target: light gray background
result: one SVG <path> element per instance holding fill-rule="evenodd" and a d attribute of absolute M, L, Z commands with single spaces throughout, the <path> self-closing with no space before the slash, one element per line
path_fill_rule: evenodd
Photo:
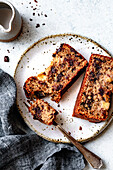
<path fill-rule="evenodd" d="M 32 0 L 27 1 L 19 0 L 8 0 L 16 7 L 20 13 L 23 19 L 23 29 L 21 34 L 15 41 L 7 43 L 0 43 L 0 68 L 7 72 L 13 76 L 14 75 L 14 71 L 21 55 L 26 49 L 28 47 L 41 38 L 49 35 L 63 33 L 72 33 L 79 34 L 85 36 L 94 40 L 100 44 L 105 48 L 113 55 L 113 1 L 111 0 L 53 0 L 41 0 L 37 3 Z M 112 133 L 113 125 L 113 120 L 108 127 L 103 133 L 93 140 L 85 144 L 86 147 L 94 152 L 101 157 L 104 161 L 105 165 L 102 169 L 113 170 L 113 137 Z M 4 56 L 10 56 L 10 63 L 4 63 Z M 84 170 L 90 170 L 92 169 L 88 164 Z M 40 28 L 36 28 L 36 24 L 40 24 Z M 31 17 L 32 21 L 29 21 Z M 45 25 L 41 24 L 45 23 Z M 47 16 L 46 18 L 45 13 Z M 35 15 L 32 14 L 35 13 Z"/>

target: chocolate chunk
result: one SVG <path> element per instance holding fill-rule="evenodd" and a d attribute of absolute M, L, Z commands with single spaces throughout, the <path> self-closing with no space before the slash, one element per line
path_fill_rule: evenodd
<path fill-rule="evenodd" d="M 79 130 L 82 130 L 82 128 L 83 127 L 79 126 Z"/>
<path fill-rule="evenodd" d="M 56 54 L 53 54 L 52 57 L 56 57 Z"/>
<path fill-rule="evenodd" d="M 92 77 L 96 76 L 94 75 L 96 74 L 92 71 L 88 74 Z"/>
<path fill-rule="evenodd" d="M 62 48 L 64 44 L 63 42 L 60 46 L 60 48 Z"/>
<path fill-rule="evenodd" d="M 4 57 L 4 62 L 9 62 L 9 57 L 7 56 Z"/>
<path fill-rule="evenodd" d="M 74 63 L 72 59 L 69 59 L 69 65 L 72 66 L 74 65 Z"/>
<path fill-rule="evenodd" d="M 97 61 L 100 62 L 104 62 L 99 58 L 94 57 L 95 62 Z"/>
<path fill-rule="evenodd" d="M 44 105 L 41 105 L 42 109 L 44 109 Z"/>
<path fill-rule="evenodd" d="M 82 104 L 84 107 L 85 103 L 86 102 L 81 102 L 81 106 Z"/>
<path fill-rule="evenodd" d="M 32 109 L 35 110 L 36 113 L 40 114 L 41 112 L 41 111 L 39 106 L 36 107 Z"/>
<path fill-rule="evenodd" d="M 99 93 L 102 97 L 104 93 L 104 92 L 103 88 L 101 88 L 99 89 Z"/>
<path fill-rule="evenodd" d="M 75 66 L 73 69 L 72 67 L 72 73 L 76 68 Z"/>
<path fill-rule="evenodd" d="M 78 53 L 76 54 L 75 55 L 75 56 L 80 58 L 81 60 L 82 58 L 82 56 Z"/>
<path fill-rule="evenodd" d="M 57 75 L 57 82 L 61 82 L 60 81 L 63 76 L 63 74 L 61 73 Z"/>
<path fill-rule="evenodd" d="M 86 92 L 84 92 L 83 93 L 86 97 Z"/>
<path fill-rule="evenodd" d="M 57 70 L 56 70 L 54 66 L 52 66 L 51 69 L 51 73 L 56 73 Z"/>
<path fill-rule="evenodd" d="M 92 70 L 89 74 L 89 80 L 92 81 L 93 81 L 95 77 L 95 74 Z"/>
<path fill-rule="evenodd" d="M 57 85 L 56 91 L 58 91 L 62 89 L 63 87 L 63 85 L 59 85 L 58 87 Z"/>

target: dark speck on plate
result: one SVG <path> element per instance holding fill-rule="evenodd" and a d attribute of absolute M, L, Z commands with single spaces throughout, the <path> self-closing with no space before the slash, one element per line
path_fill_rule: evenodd
<path fill-rule="evenodd" d="M 9 57 L 8 56 L 4 56 L 4 62 L 9 62 Z"/>
<path fill-rule="evenodd" d="M 71 132 L 68 132 L 69 135 L 71 135 Z"/>
<path fill-rule="evenodd" d="M 60 104 L 58 104 L 57 107 L 60 107 Z"/>
<path fill-rule="evenodd" d="M 36 28 L 40 27 L 40 24 L 36 24 Z"/>
<path fill-rule="evenodd" d="M 74 39 L 72 38 L 72 37 L 68 39 L 70 40 Z"/>
<path fill-rule="evenodd" d="M 7 52 L 10 53 L 10 52 L 7 48 Z"/>
<path fill-rule="evenodd" d="M 45 25 L 45 23 L 41 24 L 44 25 Z"/>
<path fill-rule="evenodd" d="M 82 128 L 83 127 L 79 126 L 79 130 L 82 130 Z"/>
<path fill-rule="evenodd" d="M 39 2 L 36 0 L 33 1 L 37 3 Z"/>
<path fill-rule="evenodd" d="M 43 15 L 46 17 L 47 17 L 47 14 Z"/>

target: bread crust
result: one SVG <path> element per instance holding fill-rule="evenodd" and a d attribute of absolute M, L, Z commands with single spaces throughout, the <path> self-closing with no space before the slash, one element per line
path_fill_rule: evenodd
<path fill-rule="evenodd" d="M 87 120 L 91 122 L 96 123 L 103 121 L 105 121 L 107 119 L 108 115 L 107 113 L 104 118 L 100 119 L 102 118 L 98 119 L 94 118 L 93 115 L 89 117 L 84 114 L 78 110 L 78 109 L 80 105 L 81 101 L 85 86 L 86 81 L 88 77 L 88 72 L 89 74 L 91 64 L 93 59 L 95 56 L 96 55 L 96 56 L 102 58 L 100 57 L 104 57 L 106 59 L 111 59 L 113 62 L 113 58 L 111 58 L 107 56 L 100 55 L 98 54 L 92 54 L 90 58 L 88 67 L 87 67 L 85 75 L 83 79 L 82 84 L 79 91 L 76 102 L 75 101 L 75 105 L 74 107 L 72 116 L 75 117 L 76 117 Z"/>

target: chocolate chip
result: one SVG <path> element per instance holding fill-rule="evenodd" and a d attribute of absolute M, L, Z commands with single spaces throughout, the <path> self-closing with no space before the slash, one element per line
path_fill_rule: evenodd
<path fill-rule="evenodd" d="M 80 54 L 76 54 L 75 56 L 80 58 L 81 60 L 82 58 L 82 56 Z"/>
<path fill-rule="evenodd" d="M 95 77 L 95 74 L 92 70 L 89 74 L 89 76 L 88 76 L 90 81 L 93 81 Z"/>
<path fill-rule="evenodd" d="M 63 87 L 63 85 L 58 85 L 56 89 L 56 91 L 58 91 L 62 89 Z"/>
<path fill-rule="evenodd" d="M 36 107 L 32 109 L 35 110 L 36 113 L 40 114 L 41 112 L 41 111 L 39 106 Z"/>
<path fill-rule="evenodd" d="M 56 73 L 56 70 L 54 66 L 52 66 L 51 69 L 51 73 Z"/>
<path fill-rule="evenodd" d="M 62 48 L 64 44 L 63 42 L 60 46 L 60 48 Z"/>
<path fill-rule="evenodd" d="M 72 66 L 74 65 L 74 63 L 72 59 L 69 59 L 69 65 Z"/>
<path fill-rule="evenodd" d="M 104 93 L 104 89 L 102 88 L 99 89 L 99 93 L 102 97 Z"/>
<path fill-rule="evenodd" d="M 83 127 L 79 126 L 79 130 L 82 130 L 82 128 Z"/>
<path fill-rule="evenodd" d="M 4 62 L 9 62 L 9 57 L 8 56 L 4 56 Z"/>
<path fill-rule="evenodd" d="M 96 74 L 92 71 L 88 74 L 92 77 L 96 76 L 94 75 Z"/>
<path fill-rule="evenodd" d="M 72 73 L 76 68 L 75 66 L 73 69 L 72 67 Z"/>
<path fill-rule="evenodd" d="M 84 92 L 83 93 L 86 97 L 86 92 Z"/>
<path fill-rule="evenodd" d="M 61 82 L 60 81 L 63 76 L 63 74 L 61 73 L 57 75 L 57 82 Z"/>
<path fill-rule="evenodd" d="M 29 20 L 32 21 L 34 20 L 30 18 Z"/>
<path fill-rule="evenodd" d="M 84 107 L 85 103 L 86 102 L 81 102 L 80 106 L 81 105 L 83 105 Z"/>
<path fill-rule="evenodd" d="M 44 105 L 41 105 L 42 109 L 44 109 Z"/>
<path fill-rule="evenodd" d="M 100 62 L 104 62 L 99 58 L 94 57 L 94 60 Z"/>
<path fill-rule="evenodd" d="M 54 57 L 56 57 L 56 54 L 51 55 Z"/>
<path fill-rule="evenodd" d="M 76 51 L 72 48 L 70 48 L 71 53 L 72 52 L 74 52 Z"/>

